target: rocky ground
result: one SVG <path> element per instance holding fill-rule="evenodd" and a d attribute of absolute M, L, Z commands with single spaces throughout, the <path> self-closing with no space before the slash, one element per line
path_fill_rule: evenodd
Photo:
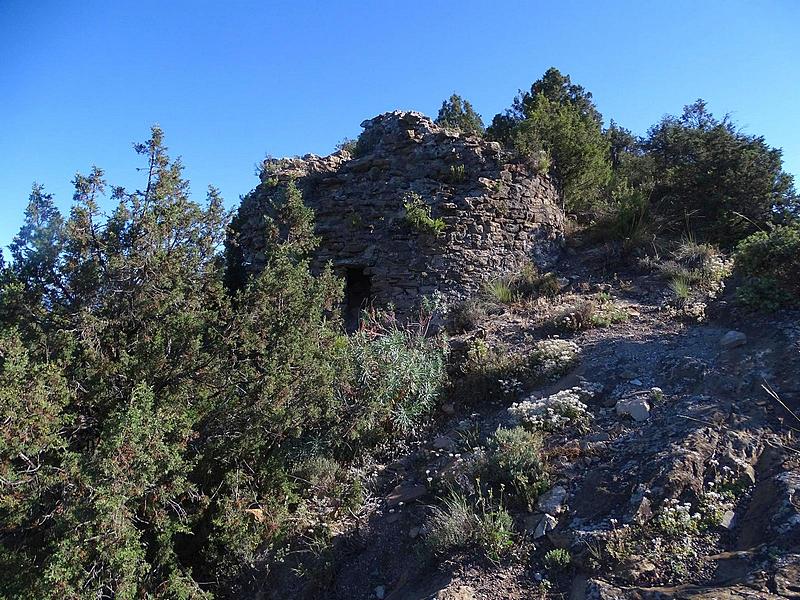
<path fill-rule="evenodd" d="M 476 338 L 503 342 L 524 354 L 539 340 L 557 333 L 578 345 L 581 360 L 565 375 L 555 382 L 521 382 L 523 388 L 492 403 L 466 404 L 456 397 L 443 406 L 437 426 L 415 445 L 397 449 L 395 461 L 375 466 L 366 484 L 371 493 L 361 512 L 342 522 L 322 583 L 310 588 L 307 574 L 282 577 L 280 587 L 261 588 L 256 597 L 380 598 L 398 600 L 432 598 L 453 600 L 526 598 L 612 599 L 711 598 L 800 598 L 800 423 L 789 412 L 800 413 L 800 320 L 797 313 L 759 315 L 738 311 L 728 290 L 695 311 L 674 309 L 664 278 L 640 267 L 619 267 L 615 273 L 588 251 L 568 256 L 556 267 L 564 289 L 558 297 L 498 311 L 475 329 L 452 339 L 455 347 Z M 431 515 L 444 483 L 496 427 L 513 421 L 512 403 L 539 401 L 576 386 L 594 393 L 581 395 L 591 417 L 586 428 L 566 427 L 547 434 L 545 448 L 552 471 L 550 488 L 530 510 L 512 510 L 518 535 L 513 553 L 495 563 L 466 552 L 433 559 L 424 551 Z M 602 293 L 627 320 L 573 333 L 554 330 L 550 325 L 566 304 Z M 570 565 L 558 571 L 544 567 L 543 555 L 556 547 L 570 551 Z"/>

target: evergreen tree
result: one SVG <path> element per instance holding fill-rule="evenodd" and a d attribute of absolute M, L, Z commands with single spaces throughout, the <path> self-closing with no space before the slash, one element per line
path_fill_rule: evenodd
<path fill-rule="evenodd" d="M 602 132 L 602 117 L 592 101 L 591 93 L 571 82 L 570 78 L 552 67 L 531 88 L 529 92 L 520 92 L 507 112 L 495 117 L 488 131 L 490 136 L 513 148 L 523 156 L 535 159 L 545 153 L 552 157 L 555 171 L 562 184 L 566 210 L 592 213 L 611 177 L 611 166 L 609 158 L 609 144 Z"/>
<path fill-rule="evenodd" d="M 462 98 L 454 92 L 449 99 L 443 102 L 434 123 L 441 126 L 459 130 L 464 133 L 479 136 L 483 135 L 485 128 L 480 115 L 475 112 L 470 102 Z"/>
<path fill-rule="evenodd" d="M 685 107 L 682 116 L 667 116 L 649 130 L 644 146 L 652 163 L 656 185 L 653 195 L 657 210 L 665 219 L 721 243 L 732 243 L 770 222 L 785 221 L 800 214 L 800 204 L 794 190 L 792 177 L 782 169 L 781 150 L 769 147 L 763 137 L 741 134 L 727 116 L 720 120 L 710 114 L 704 101 L 699 100 Z"/>

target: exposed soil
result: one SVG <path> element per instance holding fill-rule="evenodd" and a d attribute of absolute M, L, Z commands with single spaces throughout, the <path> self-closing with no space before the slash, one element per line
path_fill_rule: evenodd
<path fill-rule="evenodd" d="M 761 386 L 766 383 L 793 412 L 800 413 L 800 317 L 795 311 L 763 316 L 737 311 L 729 291 L 708 302 L 704 321 L 693 320 L 671 311 L 664 279 L 630 267 L 611 274 L 587 252 L 565 258 L 557 268 L 558 275 L 570 279 L 563 294 L 553 300 L 533 302 L 493 315 L 477 330 L 454 338 L 454 345 L 476 337 L 503 342 L 521 352 L 552 332 L 552 315 L 572 299 L 592 296 L 603 289 L 628 316 L 627 321 L 562 336 L 571 338 L 583 350 L 579 366 L 558 381 L 526 389 L 518 396 L 471 407 L 455 400 L 428 435 L 416 445 L 403 449 L 392 463 L 377 466 L 368 488 L 373 491 L 360 515 L 342 524 L 342 533 L 334 540 L 332 565 L 320 582 L 287 573 L 257 576 L 248 597 L 271 598 L 295 597 L 412 600 L 431 598 L 456 600 L 527 598 L 800 598 L 800 453 L 796 442 L 800 423 Z M 534 540 L 529 527 L 541 516 L 518 509 L 514 514 L 518 531 L 529 530 L 515 554 L 498 564 L 461 553 L 434 561 L 424 550 L 425 527 L 438 496 L 425 475 L 446 473 L 470 450 L 458 441 L 466 418 L 484 435 L 508 421 L 507 406 L 522 398 L 547 396 L 585 380 L 604 387 L 588 404 L 593 417 L 588 433 L 569 429 L 547 435 L 547 447 L 554 473 L 553 483 L 568 491 L 555 528 Z M 676 553 L 668 547 L 653 547 L 652 516 L 672 501 L 697 503 L 723 475 L 735 491 L 732 512 L 721 524 L 691 537 L 691 547 Z M 618 400 L 638 396 L 649 398 L 649 419 L 638 422 L 615 411 Z M 567 572 L 548 573 L 541 562 L 545 551 L 558 547 L 569 549 L 573 561 Z M 601 549 L 624 528 L 628 554 L 611 557 Z M 731 330 L 743 333 L 747 341 L 726 348 L 719 342 Z M 658 387 L 664 393 L 655 400 L 648 390 Z"/>

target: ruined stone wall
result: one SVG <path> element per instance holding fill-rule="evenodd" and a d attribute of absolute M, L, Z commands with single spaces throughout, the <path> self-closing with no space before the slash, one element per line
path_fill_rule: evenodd
<path fill-rule="evenodd" d="M 498 144 L 439 127 L 421 113 L 392 111 L 365 122 L 357 159 L 344 150 L 327 157 L 308 155 L 300 159 L 283 159 L 274 174 L 279 179 L 295 178 L 307 204 L 315 210 L 317 232 L 322 241 L 314 262 L 317 267 L 330 261 L 342 275 L 350 268 L 360 268 L 370 279 L 375 304 L 393 303 L 401 315 L 415 310 L 423 296 L 440 290 L 451 301 L 464 299 L 479 291 L 486 281 L 516 271 L 529 260 L 542 264 L 552 259 L 561 239 L 563 220 L 558 189 L 548 177 L 536 174 L 528 165 L 508 161 Z M 271 188 L 263 184 L 245 199 L 240 209 L 241 243 L 246 263 L 257 269 L 263 246 L 263 216 Z M 407 224 L 404 203 L 412 191 L 431 207 L 433 217 L 442 219 L 446 226 L 441 235 L 420 232 Z"/>

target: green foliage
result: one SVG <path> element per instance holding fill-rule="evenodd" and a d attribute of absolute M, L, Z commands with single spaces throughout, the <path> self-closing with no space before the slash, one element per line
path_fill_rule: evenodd
<path fill-rule="evenodd" d="M 373 134 L 369 134 L 366 132 L 362 132 L 355 141 L 355 143 L 350 145 L 348 149 L 354 159 L 362 158 L 373 152 L 379 142 L 379 138 Z"/>
<path fill-rule="evenodd" d="M 686 276 L 676 275 L 669 281 L 669 286 L 678 304 L 685 304 L 689 299 L 691 295 L 691 281 Z"/>
<path fill-rule="evenodd" d="M 440 218 L 435 219 L 431 217 L 431 207 L 426 204 L 418 194 L 411 192 L 407 196 L 404 202 L 405 216 L 406 223 L 415 230 L 419 232 L 435 236 L 439 236 L 444 232 L 446 225 L 444 221 Z"/>
<path fill-rule="evenodd" d="M 467 497 L 462 494 L 455 493 L 441 501 L 442 505 L 434 508 L 426 543 L 429 549 L 434 555 L 441 556 L 455 549 L 463 549 L 469 547 L 475 537 L 476 519 L 474 508 Z"/>
<path fill-rule="evenodd" d="M 314 502 L 354 508 L 361 500 L 359 486 L 348 480 L 347 462 L 418 427 L 433 408 L 445 379 L 445 345 L 422 326 L 412 330 L 385 324 L 346 338 L 335 315 L 343 285 L 329 270 L 312 276 L 307 257 L 315 245 L 312 217 L 293 182 L 277 183 L 268 173 L 255 193 L 263 193 L 270 208 L 264 222 L 267 247 L 257 275 L 232 242 L 226 247 L 227 270 L 219 254 L 229 221 L 216 190 L 210 188 L 205 206 L 190 200 L 180 162 L 169 159 L 160 129 L 153 127 L 151 139 L 135 148 L 145 161 L 143 191 L 110 190 L 118 206 L 106 217 L 98 207 L 107 186 L 100 168 L 75 178 L 74 206 L 65 221 L 39 186 L 34 188 L 24 226 L 12 245 L 13 264 L 0 266 L 0 514 L 0 570 L 0 597 L 31 598 L 204 598 L 224 589 L 260 556 L 277 557 L 302 543 Z"/>
<path fill-rule="evenodd" d="M 538 432 L 532 432 L 520 427 L 498 428 L 489 442 L 489 451 L 483 471 L 484 480 L 493 485 L 506 487 L 520 504 L 531 510 L 538 496 L 549 488 L 548 469 L 543 457 L 542 438 Z"/>
<path fill-rule="evenodd" d="M 408 433 L 418 428 L 431 412 L 446 380 L 446 364 L 447 348 L 442 339 L 428 337 L 424 328 L 402 327 L 393 319 L 368 316 L 360 330 L 351 338 L 348 349 L 353 381 L 350 396 L 343 399 L 339 417 L 345 428 L 340 438 L 360 445 L 370 440 L 381 441 L 393 433 Z"/>
<path fill-rule="evenodd" d="M 488 131 L 490 136 L 516 149 L 520 155 L 536 160 L 552 157 L 554 168 L 562 184 L 566 210 L 584 212 L 594 210 L 602 190 L 611 179 L 611 164 L 609 158 L 610 143 L 602 133 L 602 118 L 594 105 L 591 95 L 580 86 L 571 83 L 569 76 L 565 76 L 552 67 L 531 88 L 530 92 L 521 92 L 505 115 L 497 115 Z"/>
<path fill-rule="evenodd" d="M 736 289 L 736 300 L 742 305 L 752 309 L 767 312 L 772 312 L 787 306 L 796 305 L 798 301 L 797 296 L 789 293 L 780 287 L 774 278 L 750 277 Z"/>
<path fill-rule="evenodd" d="M 485 284 L 484 288 L 487 295 L 492 299 L 502 304 L 512 304 L 518 301 L 519 297 L 508 278 L 498 278 Z"/>
<path fill-rule="evenodd" d="M 542 297 L 554 297 L 560 292 L 561 286 L 556 275 L 550 272 L 542 273 L 534 263 L 530 262 L 523 266 L 515 273 L 488 282 L 483 288 L 488 298 L 502 304 L 513 304 L 521 300 Z"/>
<path fill-rule="evenodd" d="M 510 284 L 513 290 L 522 298 L 554 297 L 561 291 L 561 285 L 557 276 L 551 272 L 542 273 L 534 263 L 528 262 L 516 273 L 510 279 Z"/>
<path fill-rule="evenodd" d="M 757 232 L 738 243 L 734 256 L 736 269 L 747 278 L 737 291 L 739 301 L 751 307 L 772 310 L 782 305 L 796 304 L 800 295 L 800 224 L 773 227 L 770 231 Z"/>
<path fill-rule="evenodd" d="M 653 187 L 655 175 L 653 161 L 646 151 L 642 140 L 633 135 L 630 131 L 620 126 L 612 119 L 608 128 L 603 133 L 609 144 L 610 157 L 613 176 L 610 188 L 612 192 L 620 187 L 636 189 L 643 188 L 649 192 Z"/>
<path fill-rule="evenodd" d="M 191 444 L 198 420 L 218 392 L 219 360 L 211 349 L 219 345 L 221 328 L 219 308 L 224 299 L 217 249 L 222 243 L 226 216 L 213 189 L 205 208 L 189 200 L 180 162 L 168 159 L 159 128 L 153 127 L 151 139 L 135 148 L 146 161 L 146 189 L 132 193 L 113 188 L 118 206 L 104 222 L 97 201 L 107 188 L 100 168 L 76 177 L 74 203 L 69 219 L 63 221 L 39 194 L 33 194 L 27 220 L 13 246 L 14 261 L 2 281 L 4 345 L 4 390 L 27 404 L 5 441 L 3 463 L 8 475 L 0 488 L 3 524 L 2 545 L 11 561 L 37 565 L 15 579 L 16 593 L 79 597 L 201 597 L 203 593 L 190 574 L 190 568 L 177 557 L 173 539 L 194 522 L 199 489 L 188 477 L 195 459 Z M 40 384 L 26 383 L 13 373 L 21 364 Z M 29 463 L 22 478 L 19 450 L 34 463 Z M 21 512 L 20 498 L 29 505 Z M 37 385 L 48 385 L 46 394 Z"/>
<path fill-rule="evenodd" d="M 528 374 L 531 366 L 529 358 L 521 353 L 514 353 L 502 345 L 489 345 L 479 337 L 470 342 L 457 368 L 461 376 L 453 382 L 453 394 L 464 402 L 500 399 L 508 395 L 512 389 L 504 385 L 505 382 L 512 382 L 524 377 Z"/>
<path fill-rule="evenodd" d="M 466 172 L 465 165 L 462 163 L 455 165 L 451 165 L 449 168 L 449 172 L 447 178 L 447 182 L 454 184 L 463 183 L 466 179 Z"/>
<path fill-rule="evenodd" d="M 287 259 L 295 263 L 307 257 L 317 246 L 319 241 L 314 232 L 314 211 L 303 203 L 302 195 L 293 180 L 280 181 L 272 175 L 274 161 L 266 161 L 261 174 L 262 182 L 246 196 L 252 202 L 254 198 L 264 210 L 260 216 L 262 229 L 264 256 L 260 258 L 260 265 L 253 264 L 252 257 L 246 257 L 239 242 L 242 223 L 249 223 L 252 216 L 247 214 L 237 214 L 232 218 L 225 240 L 225 284 L 230 292 L 240 291 L 245 285 L 249 276 L 260 267 L 279 260 Z"/>
<path fill-rule="evenodd" d="M 566 570 L 569 566 L 571 562 L 571 555 L 567 549 L 559 548 L 551 549 L 545 554 L 543 559 L 544 565 L 549 571 L 555 571 L 557 572 Z"/>
<path fill-rule="evenodd" d="M 628 321 L 628 314 L 614 303 L 613 299 L 608 293 L 600 293 L 594 298 L 581 301 L 576 306 L 568 308 L 556 317 L 555 321 L 556 325 L 569 331 L 578 331 L 601 327 L 606 327 L 616 323 Z"/>
<path fill-rule="evenodd" d="M 685 108 L 681 117 L 668 116 L 649 130 L 644 146 L 653 163 L 656 185 L 653 192 L 653 200 L 664 221 L 682 225 L 689 221 L 693 230 L 710 240 L 729 245 L 776 219 L 796 216 L 800 208 L 794 192 L 791 176 L 782 170 L 781 150 L 768 147 L 762 137 L 752 136 L 741 133 L 727 116 L 718 121 L 707 109 L 705 101 L 699 100 Z"/>
<path fill-rule="evenodd" d="M 492 562 L 499 562 L 514 546 L 513 519 L 500 502 L 495 506 L 492 494 L 487 498 L 482 495 L 473 501 L 462 493 L 455 492 L 443 500 L 442 505 L 434 508 L 429 527 L 430 532 L 426 538 L 426 546 L 433 555 L 440 556 L 459 550 L 480 549 Z"/>
<path fill-rule="evenodd" d="M 334 149 L 335 152 L 340 152 L 344 151 L 348 152 L 351 156 L 355 156 L 357 151 L 357 147 L 358 141 L 350 138 L 344 138 L 339 142 L 337 143 Z"/>
<path fill-rule="evenodd" d="M 514 132 L 513 143 L 516 150 L 524 156 L 535 156 L 540 151 L 545 151 L 554 160 L 554 168 L 562 184 L 566 211 L 589 212 L 594 210 L 604 186 L 609 182 L 611 175 L 608 144 L 603 136 L 599 125 L 588 119 L 573 105 L 556 103 L 543 96 L 538 96 Z"/>
<path fill-rule="evenodd" d="M 624 251 L 629 251 L 641 246 L 651 233 L 652 216 L 650 210 L 649 191 L 643 187 L 633 188 L 625 180 L 611 192 L 611 199 L 607 206 L 601 211 L 601 215 L 595 227 L 595 231 L 599 238 L 605 240 L 622 240 Z"/>
<path fill-rule="evenodd" d="M 440 126 L 458 130 L 465 134 L 482 136 L 485 128 L 480 115 L 475 112 L 470 102 L 462 98 L 454 92 L 449 99 L 443 102 L 436 119 L 435 123 Z"/>
<path fill-rule="evenodd" d="M 495 506 L 492 502 L 492 494 L 490 493 L 488 499 L 482 496 L 479 500 L 479 519 L 478 544 L 491 562 L 498 563 L 511 551 L 514 545 L 513 518 L 503 506 L 501 501 Z"/>

